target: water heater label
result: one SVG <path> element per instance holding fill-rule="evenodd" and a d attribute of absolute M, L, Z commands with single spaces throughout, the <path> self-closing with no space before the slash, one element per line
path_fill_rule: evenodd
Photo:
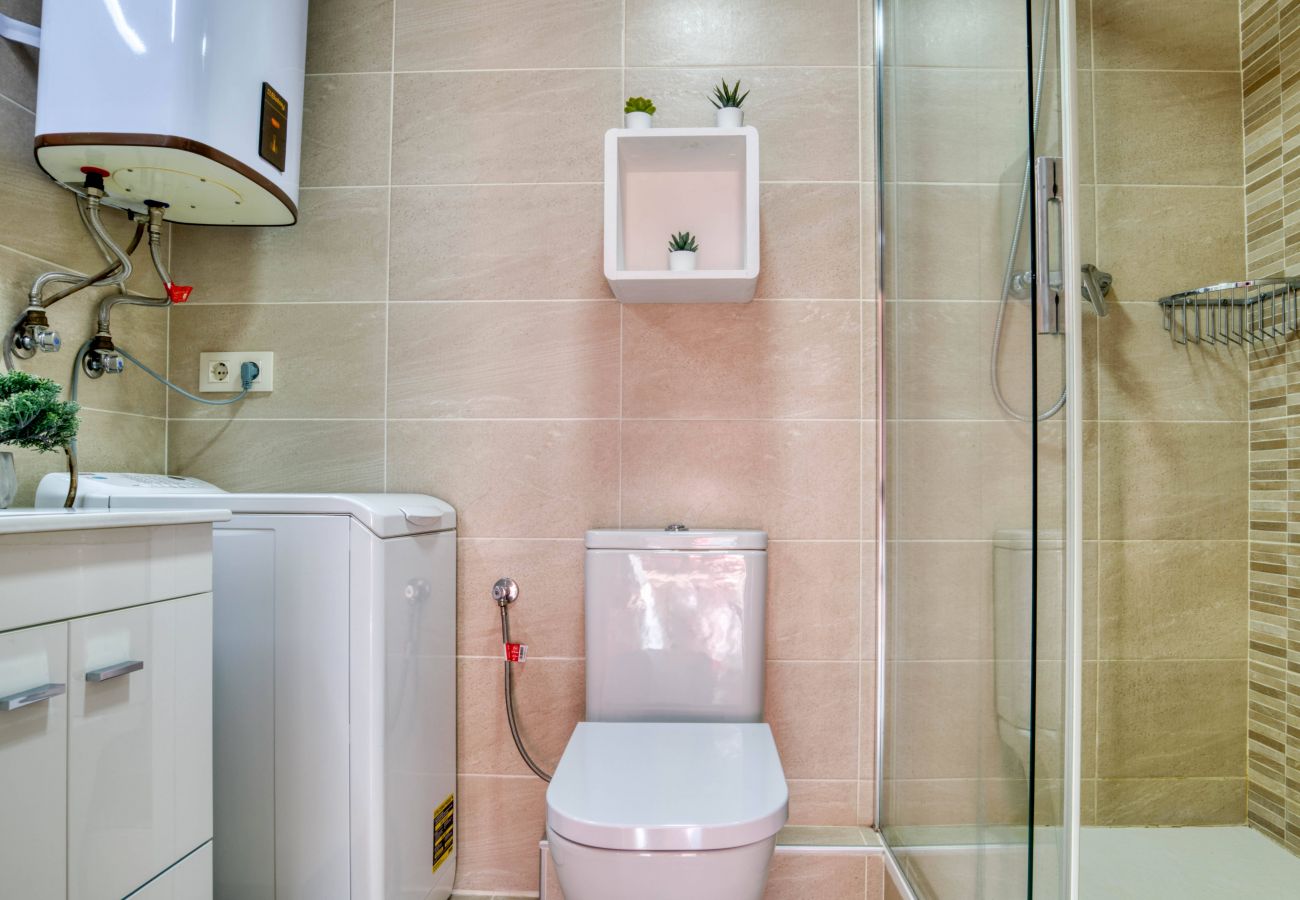
<path fill-rule="evenodd" d="M 432 871 L 436 872 L 441 865 L 452 852 L 454 848 L 454 794 L 447 797 L 445 801 L 435 810 L 433 817 L 432 862 Z"/>
<path fill-rule="evenodd" d="M 276 167 L 279 171 L 284 172 L 286 165 L 287 121 L 288 110 L 287 102 L 283 96 L 267 83 L 262 83 L 262 95 L 259 155 Z"/>

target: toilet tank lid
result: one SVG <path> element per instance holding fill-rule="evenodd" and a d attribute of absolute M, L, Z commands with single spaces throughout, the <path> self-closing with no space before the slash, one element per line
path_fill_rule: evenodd
<path fill-rule="evenodd" d="M 590 549 L 645 550 L 765 550 L 767 546 L 767 533 L 760 530 L 736 530 L 701 528 L 676 529 L 654 528 L 636 529 L 594 529 L 586 532 L 586 547 Z"/>

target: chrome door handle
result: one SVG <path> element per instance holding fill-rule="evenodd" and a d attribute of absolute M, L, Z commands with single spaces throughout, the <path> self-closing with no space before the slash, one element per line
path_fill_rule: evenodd
<path fill-rule="evenodd" d="M 1061 334 L 1063 319 L 1062 312 L 1063 292 L 1060 284 L 1051 284 L 1050 233 L 1050 207 L 1056 203 L 1063 219 L 1066 214 L 1064 192 L 1061 184 L 1062 160 L 1054 157 L 1040 157 L 1035 160 L 1035 236 L 1035 271 L 1034 282 L 1037 313 L 1036 331 L 1040 334 Z"/>
<path fill-rule="evenodd" d="M 16 710 L 39 702 L 46 701 L 66 693 L 66 684 L 58 683 L 49 683 L 41 686 L 6 696 L 0 698 L 0 712 Z"/>
<path fill-rule="evenodd" d="M 138 671 L 143 670 L 145 665 L 143 661 L 137 660 L 128 660 L 119 663 L 85 672 L 85 681 L 92 683 L 99 683 Z"/>

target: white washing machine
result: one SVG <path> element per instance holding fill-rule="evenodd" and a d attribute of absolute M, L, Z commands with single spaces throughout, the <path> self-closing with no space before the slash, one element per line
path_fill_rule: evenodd
<path fill-rule="evenodd" d="M 432 496 L 392 494 L 231 494 L 198 479 L 121 473 L 84 473 L 80 480 L 78 506 L 225 508 L 234 513 L 231 521 L 217 524 L 214 537 L 214 663 L 215 897 L 224 900 L 447 900 L 455 877 L 455 630 L 456 540 L 454 508 Z M 61 506 L 67 492 L 67 475 L 51 474 L 38 487 L 37 506 Z"/>

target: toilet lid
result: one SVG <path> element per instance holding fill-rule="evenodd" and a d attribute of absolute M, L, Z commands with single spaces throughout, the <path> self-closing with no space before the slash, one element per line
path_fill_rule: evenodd
<path fill-rule="evenodd" d="M 599 848 L 629 850 L 710 850 L 743 846 L 774 836 L 787 821 L 788 789 L 769 726 L 761 723 L 580 723 L 570 739 L 547 791 L 548 825 L 559 835 L 576 843 Z"/>

